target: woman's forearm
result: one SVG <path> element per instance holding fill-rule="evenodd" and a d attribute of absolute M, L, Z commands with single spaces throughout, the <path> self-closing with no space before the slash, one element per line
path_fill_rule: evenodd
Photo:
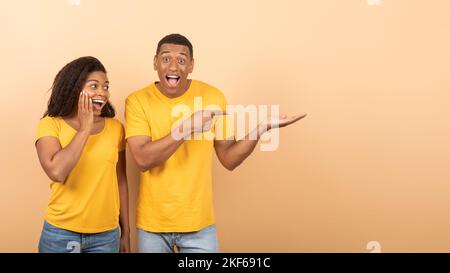
<path fill-rule="evenodd" d="M 50 161 L 50 166 L 51 173 L 53 177 L 50 178 L 56 182 L 64 182 L 67 177 L 76 165 L 80 158 L 85 145 L 89 136 L 89 132 L 79 131 L 74 137 L 68 145 L 54 154 Z"/>
<path fill-rule="evenodd" d="M 125 151 L 119 153 L 119 158 L 117 166 L 117 172 L 118 182 L 120 201 L 120 210 L 119 221 L 121 229 L 122 235 L 128 235 L 130 231 L 129 222 L 129 199 L 128 186 L 126 174 L 126 166 Z"/>

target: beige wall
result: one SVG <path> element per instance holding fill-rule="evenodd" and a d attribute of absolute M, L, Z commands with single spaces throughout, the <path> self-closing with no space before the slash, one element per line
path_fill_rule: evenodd
<path fill-rule="evenodd" d="M 448 165 L 450 161 L 450 51 L 450 0 L 381 0 L 381 6 L 369 6 L 366 0 L 349 0 L 207 1 L 127 1 L 81 0 L 79 6 L 71 6 L 64 0 L 0 1 L 1 146 L 0 167 L 0 252 L 35 252 L 49 194 L 49 183 L 38 162 L 33 141 L 36 123 L 44 111 L 53 78 L 63 65 L 79 56 L 90 55 L 98 57 L 109 70 L 112 100 L 118 111 L 118 118 L 123 121 L 124 99 L 131 92 L 157 79 L 151 65 L 156 44 L 163 35 L 174 32 L 185 34 L 193 42 L 196 62 L 193 78 L 205 81 L 221 89 L 232 104 L 279 104 L 284 113 L 308 112 L 309 116 L 296 125 L 282 130 L 280 146 L 276 152 L 256 152 L 234 172 L 228 172 L 215 161 L 214 170 L 215 205 L 221 250 L 227 252 L 368 252 L 366 246 L 369 241 L 379 241 L 383 252 L 412 251 L 450 251 L 450 169 Z M 136 197 L 137 169 L 130 161 L 128 171 L 133 210 Z"/>

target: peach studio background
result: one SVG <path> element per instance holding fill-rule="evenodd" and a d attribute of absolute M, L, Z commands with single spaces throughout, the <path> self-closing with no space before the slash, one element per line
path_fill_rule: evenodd
<path fill-rule="evenodd" d="M 51 84 L 58 70 L 69 61 L 81 56 L 90 55 L 98 57 L 109 71 L 112 97 L 119 119 L 123 121 L 124 101 L 127 95 L 157 79 L 152 60 L 157 43 L 164 35 L 175 32 L 185 34 L 193 42 L 196 65 L 192 78 L 205 81 L 221 89 L 231 104 L 279 104 L 283 113 L 308 112 L 308 117 L 296 125 L 282 130 L 279 149 L 274 152 L 257 151 L 241 166 L 233 172 L 226 171 L 216 160 L 213 167 L 215 206 L 221 252 L 370 252 L 366 247 L 369 241 L 378 241 L 382 252 L 450 252 L 450 122 L 450 37 L 450 0 L 381 0 L 381 5 L 376 5 L 377 0 L 286 0 L 270 1 L 252 0 L 206 1 L 126 1 L 82 0 L 76 5 L 77 0 L 0 1 L 1 145 L 0 170 L 0 252 L 36 252 L 49 192 L 49 182 L 39 164 L 34 146 L 35 127 L 45 108 Z M 133 224 L 138 180 L 137 167 L 129 160 L 128 169 Z M 132 228 L 132 245 L 136 251 L 135 232 Z"/>

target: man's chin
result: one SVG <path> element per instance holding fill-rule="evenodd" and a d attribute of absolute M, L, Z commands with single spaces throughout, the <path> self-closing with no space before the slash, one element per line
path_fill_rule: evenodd
<path fill-rule="evenodd" d="M 179 82 L 176 87 L 175 85 L 174 87 L 167 84 L 162 84 L 160 81 L 160 87 L 162 87 L 162 91 L 163 91 L 169 95 L 177 95 L 180 91 L 180 86 Z"/>

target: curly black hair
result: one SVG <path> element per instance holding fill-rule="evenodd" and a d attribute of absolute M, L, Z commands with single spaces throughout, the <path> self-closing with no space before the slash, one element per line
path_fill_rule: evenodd
<path fill-rule="evenodd" d="M 71 115 L 76 110 L 80 93 L 82 90 L 89 74 L 93 72 L 99 71 L 107 73 L 105 67 L 96 57 L 86 56 L 77 59 L 65 65 L 58 73 L 55 78 L 51 89 L 52 91 L 51 96 L 48 102 L 48 107 L 43 116 L 60 117 L 66 117 Z M 115 117 L 115 110 L 108 100 L 106 105 L 102 108 L 101 117 Z"/>

